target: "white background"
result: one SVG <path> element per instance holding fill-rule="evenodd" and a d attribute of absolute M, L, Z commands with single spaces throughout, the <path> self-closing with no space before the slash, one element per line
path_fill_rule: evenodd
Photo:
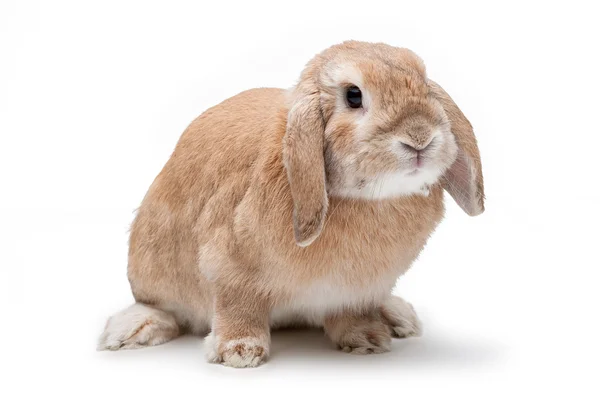
<path fill-rule="evenodd" d="M 599 285 L 600 166 L 598 13 L 590 2 L 477 2 L 332 1 L 252 2 L 2 1 L 0 7 L 0 330 L 1 396 L 228 396 L 234 392 L 248 396 L 351 395 L 433 396 L 599 396 Z M 475 126 L 483 159 L 488 211 L 478 218 L 468 218 L 450 199 L 446 218 L 413 268 L 398 283 L 397 292 L 414 304 L 425 325 L 424 337 L 394 342 L 392 353 L 360 358 L 335 351 L 318 330 L 274 333 L 272 359 L 259 369 L 235 370 L 205 363 L 200 338 L 186 337 L 162 346 L 137 351 L 95 352 L 95 344 L 106 317 L 133 302 L 126 277 L 127 228 L 148 186 L 164 164 L 185 126 L 203 110 L 245 89 L 262 86 L 290 87 L 310 57 L 332 44 L 351 38 L 410 47 L 425 60 L 430 76 L 446 88 Z"/>

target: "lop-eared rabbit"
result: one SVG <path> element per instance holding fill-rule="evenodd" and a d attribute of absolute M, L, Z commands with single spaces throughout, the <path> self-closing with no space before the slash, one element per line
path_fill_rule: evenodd
<path fill-rule="evenodd" d="M 109 318 L 97 348 L 112 350 L 151 346 L 166 342 L 183 333 L 206 334 L 205 351 L 209 361 L 235 367 L 255 367 L 268 358 L 271 328 L 297 326 L 319 326 L 342 351 L 359 354 L 380 353 L 390 350 L 392 336 L 402 338 L 421 334 L 421 325 L 411 305 L 391 292 L 398 277 L 407 271 L 444 215 L 443 190 L 447 191 L 468 215 L 478 215 L 485 209 L 480 155 L 472 127 L 450 96 L 427 76 L 422 60 L 409 50 L 388 45 L 348 41 L 325 50 L 309 62 L 292 90 L 262 88 L 245 91 L 207 110 L 187 127 L 168 162 L 150 187 L 132 224 L 127 272 L 136 303 Z"/>

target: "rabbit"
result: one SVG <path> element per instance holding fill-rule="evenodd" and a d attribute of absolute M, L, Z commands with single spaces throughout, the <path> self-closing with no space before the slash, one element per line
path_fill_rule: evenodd
<path fill-rule="evenodd" d="M 308 63 L 293 89 L 262 88 L 247 90 L 205 111 L 186 128 L 171 156 L 144 198 L 131 227 L 127 274 L 136 303 L 108 319 L 97 349 L 117 350 L 162 344 L 184 333 L 205 335 L 205 350 L 208 361 L 234 367 L 256 367 L 269 357 L 270 329 L 299 326 L 320 327 L 340 350 L 358 355 L 390 351 L 392 337 L 419 336 L 422 326 L 411 304 L 391 293 L 397 279 L 409 268 L 444 215 L 444 189 L 469 216 L 484 212 L 484 189 L 479 150 L 471 125 L 449 95 L 427 76 L 423 61 L 412 51 L 379 43 L 347 41 L 324 50 Z"/>

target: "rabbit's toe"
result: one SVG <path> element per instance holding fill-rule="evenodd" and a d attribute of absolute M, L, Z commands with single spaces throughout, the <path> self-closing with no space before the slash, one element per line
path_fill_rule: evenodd
<path fill-rule="evenodd" d="M 220 363 L 226 366 L 237 368 L 256 367 L 265 361 L 268 355 L 268 351 L 267 344 L 257 338 L 251 337 L 247 337 L 228 341 L 220 342 L 218 337 L 211 334 L 206 337 L 205 343 L 207 348 L 207 358 L 209 362 Z"/>

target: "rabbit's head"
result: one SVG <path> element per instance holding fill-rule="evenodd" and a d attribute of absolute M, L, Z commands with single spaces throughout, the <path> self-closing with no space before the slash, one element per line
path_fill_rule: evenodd
<path fill-rule="evenodd" d="M 468 215 L 478 215 L 484 210 L 483 181 L 478 148 L 471 126 L 462 113 L 444 90 L 426 76 L 425 67 L 421 59 L 409 50 L 386 45 L 351 41 L 331 47 L 315 57 L 307 66 L 291 95 L 284 146 L 284 161 L 294 201 L 294 227 L 296 242 L 301 246 L 309 245 L 321 232 L 328 204 L 328 196 L 352 198 L 363 200 L 383 200 L 404 195 L 428 195 L 430 185 L 441 183 Z"/>

